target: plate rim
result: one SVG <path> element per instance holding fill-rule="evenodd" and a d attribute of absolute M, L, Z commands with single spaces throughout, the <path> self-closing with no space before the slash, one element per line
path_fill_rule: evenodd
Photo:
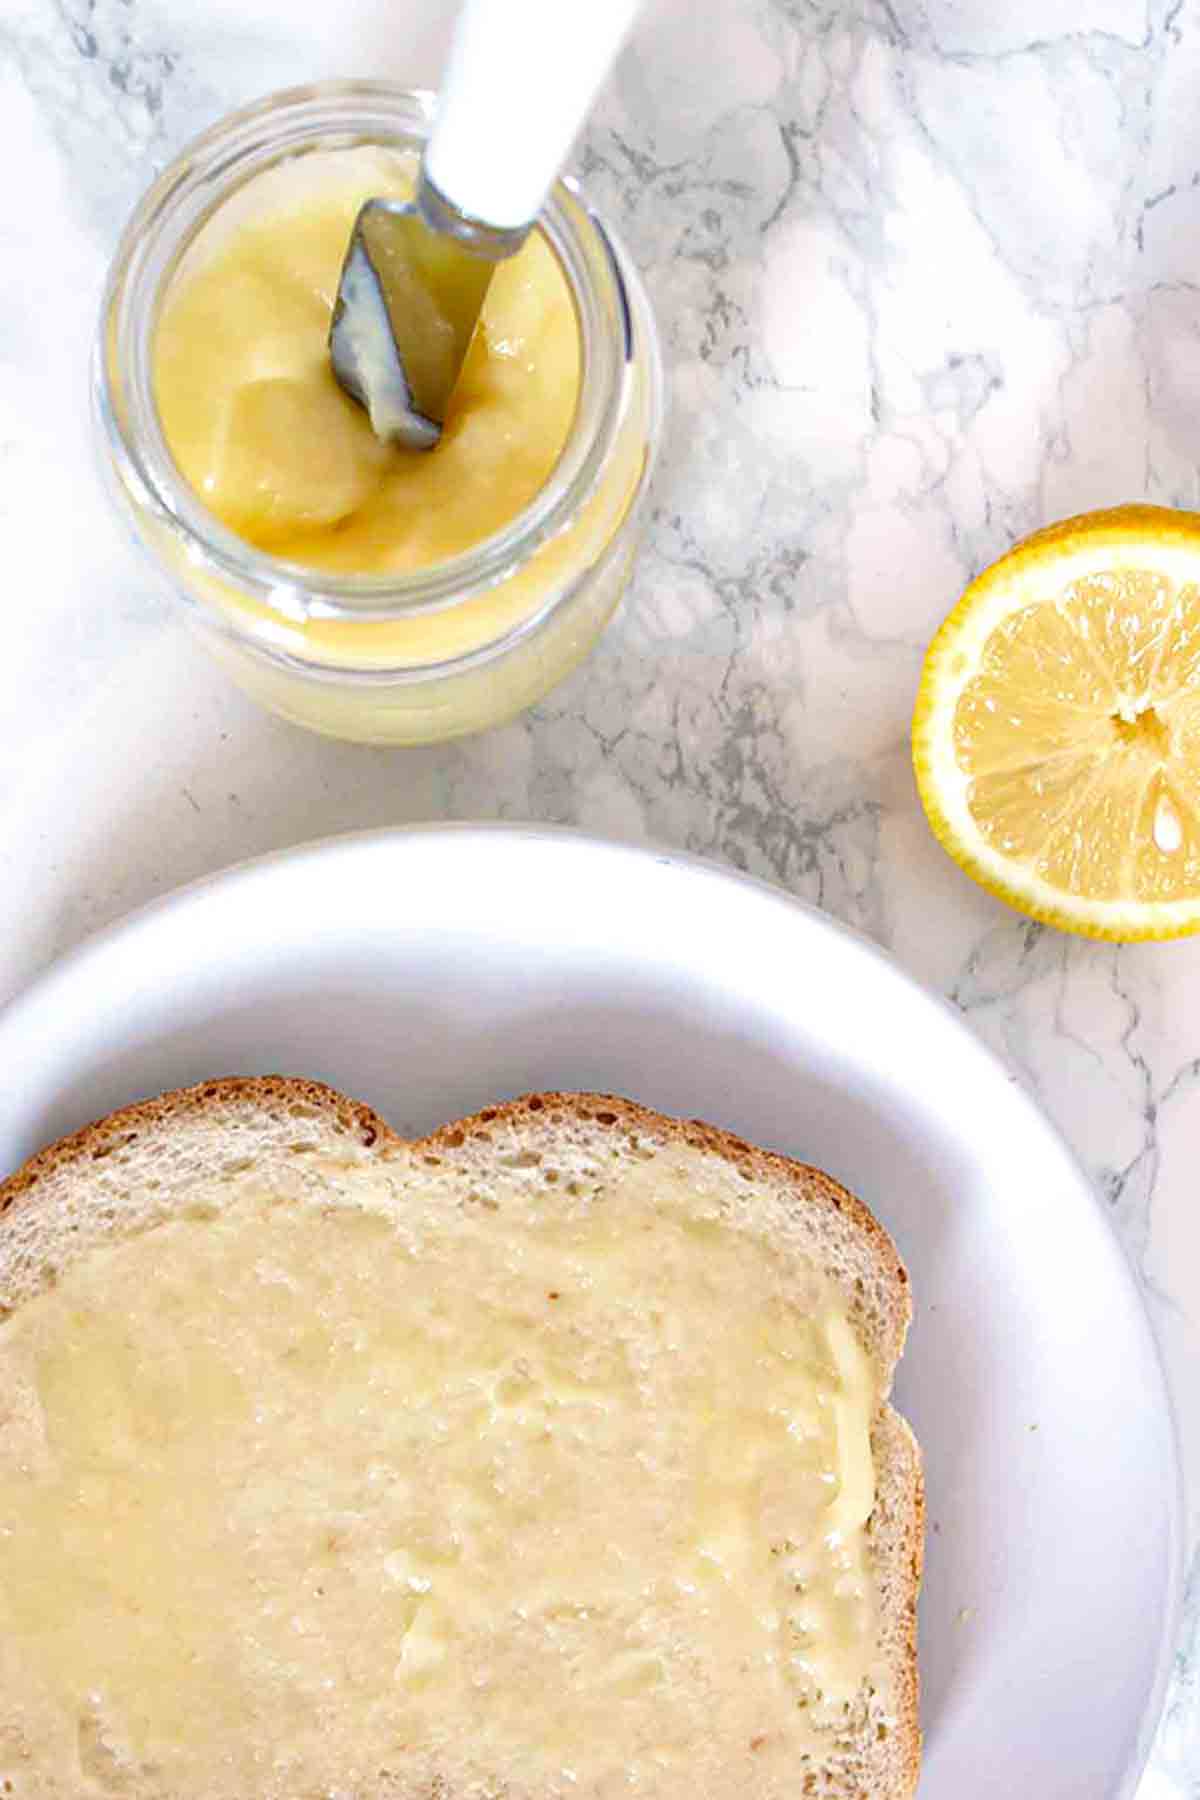
<path fill-rule="evenodd" d="M 913 975 L 895 955 L 861 931 L 773 881 L 712 858 L 647 839 L 592 832 L 570 825 L 483 818 L 420 821 L 335 832 L 238 859 L 148 899 L 88 934 L 43 965 L 0 1005 L 0 1038 L 22 1027 L 24 1013 L 33 1013 L 62 981 L 152 920 L 200 899 L 208 892 L 266 872 L 356 848 L 453 837 L 567 845 L 597 853 L 620 853 L 638 862 L 670 867 L 748 893 L 803 917 L 808 925 L 842 938 L 898 982 L 912 1003 L 932 1009 L 969 1041 L 984 1063 L 1009 1086 L 1018 1106 L 1054 1143 L 1087 1199 L 1096 1223 L 1111 1251 L 1113 1265 L 1146 1329 L 1153 1356 L 1169 1445 L 1167 1590 L 1154 1673 L 1127 1768 L 1121 1772 L 1123 1800 L 1132 1800 L 1149 1760 L 1164 1708 L 1182 1623 L 1186 1568 L 1184 1523 L 1187 1515 L 1178 1409 L 1144 1287 L 1082 1161 L 1050 1115 L 1003 1056 L 982 1038 L 949 999 Z"/>

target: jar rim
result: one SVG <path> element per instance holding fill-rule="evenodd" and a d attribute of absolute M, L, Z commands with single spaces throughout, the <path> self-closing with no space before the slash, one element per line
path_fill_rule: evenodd
<path fill-rule="evenodd" d="M 164 529 L 181 541 L 189 561 L 264 606 L 281 623 L 403 619 L 463 606 L 521 570 L 545 543 L 569 528 L 599 483 L 623 416 L 634 355 L 631 301 L 617 246 L 604 224 L 566 177 L 555 183 L 535 224 L 551 244 L 571 291 L 580 334 L 581 383 L 572 425 L 549 478 L 524 508 L 495 532 L 454 556 L 415 571 L 377 575 L 336 575 L 258 550 L 215 518 L 181 473 L 167 446 L 153 393 L 152 351 L 159 301 L 182 257 L 209 220 L 248 183 L 283 162 L 308 152 L 376 145 L 418 151 L 433 122 L 432 92 L 374 80 L 337 80 L 278 90 L 228 114 L 189 143 L 152 183 L 133 212 L 118 243 L 102 299 L 94 385 L 96 405 L 115 455 L 119 481 Z"/>

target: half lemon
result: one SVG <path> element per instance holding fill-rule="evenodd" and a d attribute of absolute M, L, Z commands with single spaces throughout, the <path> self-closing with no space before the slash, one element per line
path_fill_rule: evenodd
<path fill-rule="evenodd" d="M 1200 929 L 1200 515 L 1139 504 L 1073 518 L 1028 537 L 974 580 L 926 653 L 913 726 L 913 756 L 919 790 L 932 830 L 965 872 L 1018 910 L 1065 930 L 1121 941 L 1182 935 Z"/>

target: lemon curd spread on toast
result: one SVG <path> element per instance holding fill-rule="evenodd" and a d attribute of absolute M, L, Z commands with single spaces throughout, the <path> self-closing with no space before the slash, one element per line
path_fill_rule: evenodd
<path fill-rule="evenodd" d="M 607 1167 L 576 1154 L 520 1148 L 485 1172 L 466 1164 L 451 1135 L 446 1148 L 346 1161 L 310 1143 L 295 1163 L 199 1179 L 168 1214 L 74 1252 L 0 1323 L 0 1773 L 33 1781 L 14 1792 L 274 1796 L 488 1791 L 501 1775 L 514 1794 L 649 1792 L 730 1795 L 792 1796 L 797 1774 L 885 1691 L 879 1582 L 871 1536 L 882 1378 L 833 1279 L 722 1205 L 703 1149 L 666 1142 Z"/>

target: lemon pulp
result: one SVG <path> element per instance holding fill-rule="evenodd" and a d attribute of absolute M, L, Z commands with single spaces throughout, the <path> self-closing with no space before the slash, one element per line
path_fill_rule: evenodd
<path fill-rule="evenodd" d="M 1010 904 L 1064 928 L 1121 939 L 1172 935 L 1200 927 L 1200 517 L 1152 507 L 1129 507 L 1073 520 L 1026 540 L 973 583 L 934 641 L 926 661 L 914 725 L 914 757 L 922 799 L 937 836 L 965 870 Z"/>

